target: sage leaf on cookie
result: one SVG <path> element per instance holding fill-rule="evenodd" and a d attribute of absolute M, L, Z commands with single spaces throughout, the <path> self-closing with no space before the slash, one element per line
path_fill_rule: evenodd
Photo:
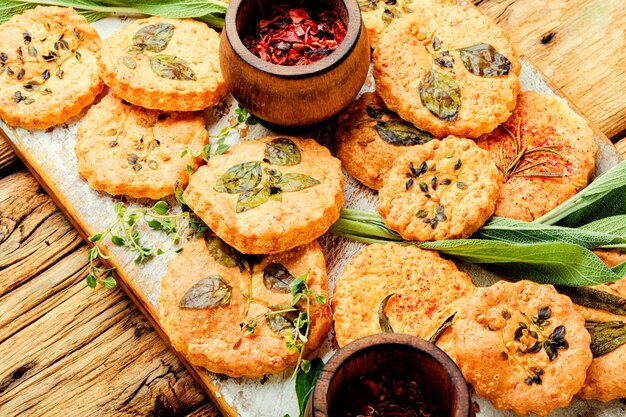
<path fill-rule="evenodd" d="M 442 120 L 451 121 L 456 120 L 461 103 L 461 95 L 459 86 L 454 79 L 445 73 L 436 70 L 432 68 L 422 81 L 418 89 L 422 104 L 433 114 Z"/>
<path fill-rule="evenodd" d="M 298 191 L 320 184 L 320 181 L 308 176 L 303 174 L 293 173 L 288 173 L 279 178 L 274 185 L 277 187 L 283 192 L 293 192 Z"/>
<path fill-rule="evenodd" d="M 184 295 L 179 304 L 179 308 L 188 309 L 194 309 L 213 308 L 227 304 L 230 300 L 232 292 L 232 287 L 226 283 L 220 275 L 213 275 L 201 280 L 190 288 Z"/>
<path fill-rule="evenodd" d="M 235 250 L 223 241 L 223 240 L 216 236 L 206 236 L 205 241 L 207 248 L 215 260 L 222 265 L 228 267 L 234 267 L 239 265 L 238 256 Z"/>
<path fill-rule="evenodd" d="M 247 162 L 245 163 L 235 165 L 228 169 L 224 175 L 219 179 L 214 187 L 215 191 L 220 192 L 234 194 L 254 189 L 260 182 L 262 177 L 261 162 Z"/>
<path fill-rule="evenodd" d="M 408 122 L 388 121 L 380 121 L 379 119 L 374 127 L 379 136 L 386 142 L 396 146 L 407 146 L 420 145 L 428 142 L 434 138 L 429 132 L 426 132 L 416 128 Z"/>
<path fill-rule="evenodd" d="M 577 288 L 556 286 L 558 292 L 567 296 L 576 304 L 586 307 L 604 310 L 617 315 L 626 315 L 626 299 L 605 291 L 587 287 L 579 287 Z"/>
<path fill-rule="evenodd" d="M 386 315 L 384 311 L 390 298 L 396 294 L 392 293 L 383 298 L 379 306 L 378 313 L 379 325 L 383 333 L 394 333 L 392 326 L 390 324 L 389 319 Z"/>
<path fill-rule="evenodd" d="M 504 55 L 499 52 L 491 45 L 484 43 L 477 44 L 459 49 L 461 59 L 465 68 L 473 74 L 483 77 L 495 77 L 509 74 L 511 67 L 511 63 Z"/>
<path fill-rule="evenodd" d="M 133 43 L 142 49 L 152 52 L 162 52 L 168 45 L 173 36 L 174 26 L 168 23 L 161 23 L 159 24 L 154 24 L 143 27 L 137 31 L 133 38 Z"/>
<path fill-rule="evenodd" d="M 264 268 L 263 275 L 263 280 L 265 287 L 274 292 L 281 293 L 290 293 L 290 286 L 294 279 L 295 279 L 283 265 L 278 263 L 271 263 Z"/>
<path fill-rule="evenodd" d="M 301 154 L 296 144 L 291 140 L 287 138 L 278 138 L 266 143 L 264 158 L 264 161 L 276 165 L 298 165 L 301 161 Z"/>
<path fill-rule="evenodd" d="M 277 307 L 273 308 L 276 312 L 271 312 L 267 314 L 266 322 L 271 330 L 279 334 L 283 337 L 287 337 L 292 336 L 297 332 L 294 322 L 297 319 L 298 315 L 295 311 L 285 311 L 281 312 L 281 310 L 285 310 L 285 308 Z"/>
<path fill-rule="evenodd" d="M 602 356 L 613 351 L 626 343 L 626 324 L 620 321 L 614 321 L 612 322 L 587 322 L 586 327 L 591 336 L 591 350 L 594 358 Z"/>
<path fill-rule="evenodd" d="M 149 56 L 152 71 L 159 76 L 163 78 L 182 81 L 196 81 L 197 78 L 193 70 L 188 66 L 187 62 L 182 59 L 172 55 L 162 54 L 158 54 Z"/>
<path fill-rule="evenodd" d="M 456 313 L 453 313 L 449 318 L 444 321 L 428 340 L 431 343 L 436 344 L 437 342 L 445 331 L 452 326 L 452 323 Z"/>
<path fill-rule="evenodd" d="M 266 187 L 261 188 L 257 188 L 247 191 L 243 192 L 239 197 L 236 204 L 236 212 L 241 213 L 259 206 L 266 202 L 270 196 L 270 190 Z"/>

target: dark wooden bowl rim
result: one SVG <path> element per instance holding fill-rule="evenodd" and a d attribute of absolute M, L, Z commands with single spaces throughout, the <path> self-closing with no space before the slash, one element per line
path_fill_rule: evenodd
<path fill-rule="evenodd" d="M 329 411 L 327 396 L 331 381 L 337 371 L 354 356 L 365 350 L 370 350 L 382 345 L 395 345 L 412 348 L 430 357 L 444 369 L 450 378 L 455 388 L 455 395 L 458 400 L 458 407 L 453 417 L 466 417 L 470 415 L 471 407 L 471 398 L 467 384 L 461 372 L 453 360 L 440 349 L 433 344 L 417 337 L 404 334 L 395 333 L 391 334 L 378 334 L 365 337 L 352 342 L 342 348 L 330 359 L 321 372 L 317 383 L 311 396 L 312 416 L 321 408 Z"/>
<path fill-rule="evenodd" d="M 330 55 L 318 61 L 307 65 L 297 66 L 289 66 L 273 64 L 258 57 L 248 50 L 243 43 L 237 30 L 237 17 L 239 13 L 242 2 L 247 0 L 232 0 L 229 4 L 225 18 L 224 29 L 227 39 L 232 48 L 239 57 L 250 65 L 263 72 L 287 78 L 302 78 L 326 72 L 340 64 L 346 58 L 356 45 L 360 35 L 362 22 L 360 9 L 357 0 L 342 0 L 346 8 L 348 17 L 348 26 L 346 36 L 340 46 Z"/>

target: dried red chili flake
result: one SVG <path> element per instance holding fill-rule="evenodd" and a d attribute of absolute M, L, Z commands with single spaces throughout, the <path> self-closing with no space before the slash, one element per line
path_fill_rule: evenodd
<path fill-rule="evenodd" d="M 244 45 L 253 53 L 262 59 L 274 64 L 291 66 L 298 65 L 306 65 L 324 58 L 336 50 L 346 36 L 346 29 L 334 10 L 310 11 L 302 7 L 296 7 L 288 4 L 272 5 L 271 18 L 260 20 L 255 26 L 252 32 L 244 36 Z"/>

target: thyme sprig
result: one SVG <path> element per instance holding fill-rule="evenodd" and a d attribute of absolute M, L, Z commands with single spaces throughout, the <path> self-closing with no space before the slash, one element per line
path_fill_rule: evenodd
<path fill-rule="evenodd" d="M 527 143 L 522 146 L 521 133 L 521 117 L 518 121 L 516 134 L 513 134 L 508 128 L 503 125 L 499 126 L 514 143 L 514 157 L 508 162 L 504 151 L 505 141 L 501 142 L 499 153 L 499 163 L 495 163 L 504 176 L 504 183 L 515 176 L 520 177 L 530 177 L 559 178 L 563 177 L 563 172 L 552 172 L 536 171 L 528 172 L 532 169 L 546 165 L 546 161 L 539 161 L 529 157 L 529 155 L 541 153 L 546 153 L 555 155 L 567 162 L 567 158 L 556 150 L 559 146 L 544 146 L 529 149 Z"/>

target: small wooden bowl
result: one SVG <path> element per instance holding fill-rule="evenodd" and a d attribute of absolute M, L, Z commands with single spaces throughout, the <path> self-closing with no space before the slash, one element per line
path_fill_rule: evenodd
<path fill-rule="evenodd" d="M 442 351 L 433 344 L 414 336 L 399 334 L 378 334 L 357 340 L 340 349 L 329 361 L 321 372 L 307 407 L 306 417 L 328 417 L 330 407 L 342 386 L 356 380 L 363 375 L 381 371 L 389 371 L 395 374 L 411 376 L 417 380 L 427 399 L 435 405 L 438 411 L 438 416 L 449 417 L 474 417 L 474 413 L 470 394 L 466 382 L 456 364 Z"/>
<path fill-rule="evenodd" d="M 361 19 L 360 9 L 356 0 L 322 0 L 311 2 L 321 9 L 332 9 L 337 11 L 339 17 L 347 28 L 346 37 L 340 46 L 329 56 L 308 65 L 298 66 L 286 66 L 273 64 L 257 57 L 244 46 L 239 33 L 255 25 L 262 15 L 260 7 L 269 10 L 274 0 L 232 0 L 229 5 L 220 44 L 220 65 L 227 86 L 234 98 L 254 116 L 271 124 L 282 126 L 306 126 L 319 123 L 332 117 L 352 102 L 360 90 L 368 73 L 370 62 L 370 48 L 367 33 Z"/>

